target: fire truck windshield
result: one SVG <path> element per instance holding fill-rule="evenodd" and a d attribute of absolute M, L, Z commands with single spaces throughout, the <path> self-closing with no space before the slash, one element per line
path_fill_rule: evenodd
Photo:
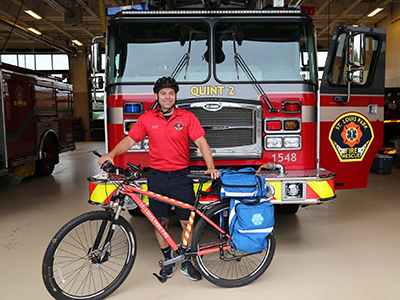
<path fill-rule="evenodd" d="M 208 78 L 209 72 L 208 62 L 202 57 L 207 50 L 207 41 L 209 38 L 209 29 L 207 24 L 201 21 L 193 22 L 172 21 L 158 22 L 153 20 L 148 22 L 132 23 L 117 23 L 110 26 L 109 31 L 109 50 L 108 83 L 128 82 L 131 83 L 154 83 L 160 76 L 170 76 L 179 65 L 182 58 L 186 56 L 190 49 L 190 64 L 187 69 L 177 74 L 175 79 L 179 81 L 198 82 L 203 82 Z"/>
<path fill-rule="evenodd" d="M 178 82 L 203 83 L 213 74 L 219 82 L 253 82 L 241 69 L 236 69 L 234 45 L 236 42 L 236 50 L 246 63 L 257 82 L 317 82 L 316 55 L 313 33 L 314 29 L 311 23 L 297 22 L 268 22 L 256 20 L 248 20 L 241 22 L 233 22 L 221 21 L 214 26 L 209 25 L 205 20 L 192 21 L 178 20 L 141 20 L 136 21 L 124 20 L 110 24 L 108 34 L 108 50 L 107 83 L 144 83 L 153 84 L 158 77 L 174 75 Z"/>
<path fill-rule="evenodd" d="M 223 82 L 245 82 L 249 80 L 243 69 L 237 69 L 235 59 L 236 53 L 240 54 L 254 77 L 258 82 L 269 81 L 308 81 L 316 84 L 316 74 L 315 45 L 313 35 L 313 26 L 303 23 L 283 23 L 265 22 L 256 21 L 252 22 L 219 22 L 215 30 L 216 44 L 220 44 L 225 54 L 225 60 L 216 65 L 216 75 L 217 79 Z"/>

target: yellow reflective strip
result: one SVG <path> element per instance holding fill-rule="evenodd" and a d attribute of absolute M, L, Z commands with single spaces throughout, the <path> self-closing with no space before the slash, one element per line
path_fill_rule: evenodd
<path fill-rule="evenodd" d="M 277 200 L 282 200 L 282 183 L 280 182 L 276 182 L 272 181 L 267 183 L 271 184 L 274 187 L 275 191 L 274 199 L 275 198 Z"/>
<path fill-rule="evenodd" d="M 318 181 L 314 182 L 307 182 L 307 183 L 310 187 L 312 189 L 318 194 L 320 198 L 324 199 L 325 198 L 329 198 L 334 196 L 334 192 L 333 190 L 327 181 Z"/>
<path fill-rule="evenodd" d="M 211 185 L 211 183 L 205 183 L 204 185 L 203 183 L 202 191 L 206 191 Z M 194 183 L 193 186 L 194 191 L 196 196 L 197 196 L 197 192 L 199 184 L 200 183 Z"/>
<path fill-rule="evenodd" d="M 142 198 L 143 202 L 148 203 L 149 201 L 149 200 L 148 196 L 142 194 Z M 141 184 L 141 188 L 146 191 L 148 191 L 148 187 L 147 184 Z"/>
<path fill-rule="evenodd" d="M 193 226 L 188 225 L 187 228 L 188 231 L 191 231 L 192 227 Z"/>
<path fill-rule="evenodd" d="M 185 234 L 185 238 L 189 238 L 190 235 L 189 232 L 186 232 Z"/>
<path fill-rule="evenodd" d="M 91 195 L 90 199 L 94 202 L 103 203 L 107 198 L 109 196 L 115 191 L 117 187 L 113 185 L 97 185 L 94 189 Z"/>

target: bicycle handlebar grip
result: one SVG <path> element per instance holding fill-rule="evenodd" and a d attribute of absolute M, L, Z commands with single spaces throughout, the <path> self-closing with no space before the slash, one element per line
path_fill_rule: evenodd
<path fill-rule="evenodd" d="M 205 180 L 212 180 L 211 175 L 207 174 L 188 174 L 187 177 L 192 179 Z"/>
<path fill-rule="evenodd" d="M 103 156 L 98 152 L 95 150 L 94 149 L 93 154 L 94 154 L 99 157 Z"/>

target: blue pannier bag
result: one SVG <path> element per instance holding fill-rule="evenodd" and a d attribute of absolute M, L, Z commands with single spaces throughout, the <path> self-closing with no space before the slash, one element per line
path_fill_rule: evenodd
<path fill-rule="evenodd" d="M 266 249 L 268 245 L 268 236 L 272 231 L 275 223 L 274 216 L 274 205 L 265 198 L 247 198 L 243 199 L 237 198 L 232 198 L 230 201 L 229 228 L 232 243 L 232 247 L 241 251 L 251 253 L 260 252 Z"/>
<path fill-rule="evenodd" d="M 238 170 L 224 169 L 220 170 L 221 174 L 220 177 L 222 185 L 221 186 L 221 198 L 230 197 L 264 197 L 267 191 L 266 190 L 265 178 L 259 175 L 257 175 L 254 169 L 250 167 Z"/>

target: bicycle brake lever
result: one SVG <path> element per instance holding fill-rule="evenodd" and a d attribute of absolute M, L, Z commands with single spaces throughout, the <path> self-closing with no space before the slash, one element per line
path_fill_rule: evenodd
<path fill-rule="evenodd" d="M 162 283 L 165 283 L 166 282 L 168 278 L 165 271 L 163 270 L 161 270 L 160 275 L 158 275 L 155 273 L 152 274 Z"/>

